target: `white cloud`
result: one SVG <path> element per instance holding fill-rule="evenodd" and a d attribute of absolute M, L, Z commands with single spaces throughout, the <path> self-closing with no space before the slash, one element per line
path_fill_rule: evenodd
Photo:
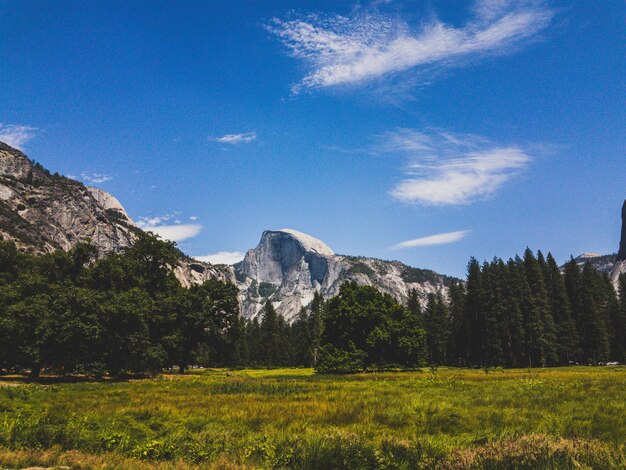
<path fill-rule="evenodd" d="M 197 224 L 179 224 L 175 225 L 163 225 L 142 227 L 143 230 L 152 232 L 167 240 L 178 242 L 194 237 L 199 234 L 202 229 L 202 226 Z"/>
<path fill-rule="evenodd" d="M 175 218 L 181 214 L 178 211 L 160 216 L 144 217 L 137 217 L 136 225 L 143 230 L 152 232 L 167 240 L 177 242 L 192 238 L 198 235 L 202 229 L 202 225 L 196 224 L 184 224 L 179 220 Z M 169 224 L 165 224 L 171 220 L 173 221 Z"/>
<path fill-rule="evenodd" d="M 198 217 L 196 216 L 190 216 L 189 219 L 193 221 L 199 220 L 198 219 Z"/>
<path fill-rule="evenodd" d="M 144 217 L 142 216 L 138 218 L 136 224 L 139 228 L 143 229 L 147 229 L 147 227 L 153 227 L 164 224 L 166 222 L 177 215 L 178 213 L 172 214 L 166 214 L 162 216 Z"/>
<path fill-rule="evenodd" d="M 432 235 L 411 240 L 404 241 L 393 246 L 392 249 L 398 249 L 445 244 L 453 243 L 466 237 L 471 231 L 469 230 L 465 230 L 463 231 L 456 231 Z"/>
<path fill-rule="evenodd" d="M 310 15 L 300 18 L 285 20 L 274 18 L 267 26 L 290 50 L 292 56 L 305 62 L 309 67 L 309 73 L 297 84 L 292 87 L 292 92 L 297 93 L 304 89 L 360 84 L 384 77 L 411 70 L 432 73 L 435 69 L 455 67 L 462 64 L 469 59 L 510 52 L 516 47 L 534 38 L 550 23 L 555 12 L 543 6 L 540 1 L 483 0 L 475 2 L 473 18 L 460 28 L 445 24 L 436 18 L 413 27 L 399 17 L 358 10 L 350 17 L 339 16 L 325 17 Z"/>
<path fill-rule="evenodd" d="M 257 139 L 257 135 L 254 130 L 253 132 L 234 134 L 227 134 L 223 136 L 219 137 L 214 137 L 208 139 L 211 141 L 227 144 L 236 145 L 240 144 L 249 143 Z"/>
<path fill-rule="evenodd" d="M 245 255 L 243 252 L 235 251 L 231 252 L 225 251 L 221 251 L 209 255 L 203 256 L 195 256 L 194 258 L 200 261 L 207 262 L 213 264 L 227 264 L 231 265 L 243 260 Z"/>
<path fill-rule="evenodd" d="M 30 126 L 22 125 L 4 125 L 0 124 L 0 140 L 10 146 L 23 151 L 23 146 L 36 135 L 38 129 Z"/>
<path fill-rule="evenodd" d="M 438 130 L 425 133 L 407 129 L 401 129 L 380 136 L 381 143 L 374 149 L 378 152 L 399 153 L 408 156 L 411 161 L 407 168 L 407 178 L 397 184 L 390 193 L 395 198 L 403 202 L 430 205 L 451 205 L 466 204 L 491 196 L 529 164 L 532 159 L 522 148 L 513 145 L 505 146 L 497 145 L 484 138 L 473 135 L 458 135 Z"/>
<path fill-rule="evenodd" d="M 81 179 L 89 183 L 94 184 L 98 184 L 110 181 L 114 178 L 107 174 L 95 173 L 89 174 L 85 173 L 81 173 Z"/>

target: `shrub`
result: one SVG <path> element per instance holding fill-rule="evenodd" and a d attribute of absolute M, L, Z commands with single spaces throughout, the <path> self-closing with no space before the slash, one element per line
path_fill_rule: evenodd
<path fill-rule="evenodd" d="M 331 344 L 320 347 L 320 358 L 316 370 L 321 373 L 336 373 L 341 374 L 350 373 L 354 373 L 362 371 L 364 366 L 364 361 L 367 355 L 364 351 L 356 348 L 352 344 L 352 349 L 348 351 L 338 348 Z"/>

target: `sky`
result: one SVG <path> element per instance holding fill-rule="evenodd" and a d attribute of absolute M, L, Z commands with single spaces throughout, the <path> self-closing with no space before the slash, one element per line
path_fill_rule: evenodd
<path fill-rule="evenodd" d="M 473 1 L 353 1 L 105 2 L 0 0 L 0 137 L 49 169 L 104 189 L 117 197 L 138 225 L 175 241 L 186 254 L 217 262 L 235 262 L 257 244 L 264 230 L 290 227 L 325 241 L 337 253 L 390 259 L 463 277 L 469 259 L 509 258 L 527 247 L 552 252 L 559 262 L 588 251 L 606 254 L 618 251 L 621 206 L 626 196 L 626 24 L 626 5 L 621 0 L 596 2 L 480 0 Z"/>

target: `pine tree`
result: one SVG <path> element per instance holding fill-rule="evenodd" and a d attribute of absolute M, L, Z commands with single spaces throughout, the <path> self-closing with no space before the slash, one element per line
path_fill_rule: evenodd
<path fill-rule="evenodd" d="M 619 309 L 616 316 L 613 318 L 613 322 L 615 334 L 612 348 L 613 352 L 613 357 L 622 364 L 626 364 L 626 274 L 620 274 L 618 281 L 619 303 Z"/>
<path fill-rule="evenodd" d="M 468 365 L 484 365 L 484 330 L 483 311 L 485 304 L 485 296 L 481 269 L 476 259 L 472 258 L 468 265 L 468 271 L 466 287 L 466 299 L 465 303 L 466 309 L 464 317 L 464 324 L 461 329 L 461 338 L 462 336 L 461 350 L 465 350 L 465 363 Z"/>
<path fill-rule="evenodd" d="M 504 294 L 506 301 L 503 323 L 503 331 L 504 335 L 502 341 L 504 362 L 507 367 L 519 367 L 527 363 L 527 358 L 525 352 L 525 333 L 524 312 L 530 296 L 530 289 L 528 285 L 522 260 L 518 256 L 516 260 L 510 259 L 507 262 L 504 274 Z"/>
<path fill-rule="evenodd" d="M 503 356 L 503 348 L 502 343 L 505 336 L 503 328 L 506 328 L 505 313 L 505 303 L 503 285 L 505 271 L 503 262 L 496 258 L 489 264 L 484 262 L 483 269 L 483 274 L 485 293 L 485 303 L 483 311 L 484 330 L 483 334 L 484 350 L 484 356 L 483 364 L 486 366 L 502 365 L 504 361 Z"/>
<path fill-rule="evenodd" d="M 577 356 L 579 349 L 579 340 L 575 322 L 573 317 L 564 277 L 551 253 L 548 253 L 546 263 L 546 285 L 548 290 L 552 314 L 554 319 L 558 341 L 557 353 L 561 364 L 566 364 L 574 361 Z"/>
<path fill-rule="evenodd" d="M 556 352 L 556 332 L 543 277 L 541 266 L 530 249 L 526 248 L 524 255 L 524 264 L 527 278 L 530 289 L 530 303 L 527 320 L 527 347 L 532 363 L 543 367 L 556 363 L 558 359 Z"/>
<path fill-rule="evenodd" d="M 449 287 L 449 301 L 448 305 L 449 313 L 449 343 L 448 347 L 449 355 L 448 355 L 450 363 L 461 366 L 464 365 L 465 352 L 460 348 L 463 341 L 465 318 L 465 289 L 463 283 L 459 282 L 452 282 Z"/>
<path fill-rule="evenodd" d="M 278 316 L 270 300 L 267 300 L 263 309 L 263 314 L 262 321 L 260 325 L 260 345 L 259 356 L 265 365 L 279 365 L 282 358 L 280 340 L 281 334 L 279 320 Z"/>
<path fill-rule="evenodd" d="M 424 330 L 424 320 L 419 295 L 416 289 L 412 288 L 409 292 L 407 303 L 408 320 L 409 328 L 417 330 Z M 421 340 L 417 349 L 414 353 L 415 355 L 414 361 L 416 365 L 421 364 L 425 364 L 427 361 L 426 340 Z"/>
<path fill-rule="evenodd" d="M 449 324 L 448 311 L 441 295 L 437 295 L 430 293 L 428 296 L 427 305 L 424 314 L 424 323 L 426 349 L 428 357 L 428 363 L 432 365 L 442 365 L 447 363 L 447 352 Z"/>
<path fill-rule="evenodd" d="M 599 275 L 595 269 L 591 264 L 587 263 L 584 267 L 582 273 L 581 302 L 581 309 L 579 322 L 580 328 L 581 343 L 583 358 L 587 363 L 596 364 L 608 360 L 608 356 L 610 351 L 610 344 L 607 330 L 601 303 L 602 294 Z"/>

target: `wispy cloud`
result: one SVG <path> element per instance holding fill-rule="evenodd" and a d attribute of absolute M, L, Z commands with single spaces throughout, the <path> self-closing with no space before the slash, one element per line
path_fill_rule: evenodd
<path fill-rule="evenodd" d="M 167 240 L 178 242 L 197 236 L 202 231 L 202 226 L 197 224 L 176 224 L 174 225 L 167 225 L 143 227 L 143 230 L 152 232 Z"/>
<path fill-rule="evenodd" d="M 110 174 L 96 173 L 89 174 L 85 173 L 81 173 L 81 178 L 82 180 L 92 184 L 98 184 L 110 181 L 114 178 Z"/>
<path fill-rule="evenodd" d="M 175 213 L 162 215 L 163 216 L 156 216 L 148 217 L 142 216 L 137 219 L 136 225 L 140 228 L 144 229 L 147 227 L 152 227 L 156 226 L 161 225 L 175 217 L 180 214 L 176 211 Z"/>
<path fill-rule="evenodd" d="M 221 251 L 209 255 L 203 256 L 194 256 L 195 259 L 213 264 L 226 264 L 231 265 L 236 263 L 240 261 L 244 258 L 245 254 L 243 252 L 235 251 L 230 252 L 226 251 Z"/>
<path fill-rule="evenodd" d="M 509 180 L 520 173 L 533 159 L 526 151 L 515 145 L 501 146 L 479 136 L 455 134 L 439 130 L 424 132 L 408 129 L 400 129 L 380 136 L 380 144 L 375 148 L 377 152 L 399 153 L 407 156 L 411 161 L 406 170 L 407 177 L 396 185 L 389 193 L 396 199 L 403 202 L 430 205 L 454 205 L 465 204 L 489 197 L 495 193 Z"/>
<path fill-rule="evenodd" d="M 454 67 L 464 64 L 468 59 L 506 53 L 533 39 L 550 24 L 554 12 L 536 0 L 479 0 L 474 5 L 472 18 L 461 27 L 454 27 L 434 18 L 419 25 L 411 25 L 398 16 L 383 15 L 370 10 L 356 10 L 352 16 L 337 16 L 325 17 L 313 15 L 290 19 L 273 18 L 266 27 L 288 47 L 292 56 L 305 62 L 309 68 L 309 73 L 298 83 L 292 87 L 292 92 L 296 94 L 305 89 L 361 84 L 384 77 L 408 71 L 421 71 L 430 74 L 437 69 Z"/>
<path fill-rule="evenodd" d="M 36 135 L 38 129 L 30 126 L 22 125 L 12 125 L 14 124 L 6 125 L 0 124 L 0 140 L 10 146 L 23 151 L 23 146 Z"/>
<path fill-rule="evenodd" d="M 257 139 L 257 135 L 255 131 L 251 131 L 253 132 L 234 134 L 227 134 L 223 136 L 219 137 L 212 137 L 208 139 L 211 141 L 226 144 L 236 145 L 241 144 L 249 143 L 254 141 Z"/>
<path fill-rule="evenodd" d="M 464 230 L 462 231 L 457 231 L 437 234 L 410 240 L 404 241 L 395 245 L 390 248 L 395 250 L 407 248 L 447 244 L 456 242 L 466 237 L 472 230 Z"/>
<path fill-rule="evenodd" d="M 174 213 L 150 217 L 139 217 L 136 222 L 136 225 L 143 230 L 152 232 L 167 240 L 178 242 L 197 236 L 202 231 L 202 225 L 198 224 L 184 224 L 176 218 L 180 212 L 174 212 Z"/>

